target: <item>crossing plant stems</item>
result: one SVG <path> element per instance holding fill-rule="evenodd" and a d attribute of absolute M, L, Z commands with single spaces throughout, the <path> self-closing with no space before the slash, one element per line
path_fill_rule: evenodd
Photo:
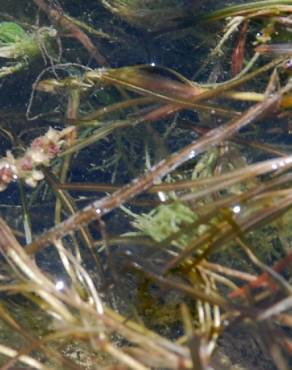
<path fill-rule="evenodd" d="M 292 42 L 291 31 L 292 1 L 253 1 L 227 6 L 213 2 L 115 0 L 90 2 L 33 0 L 29 2 L 10 0 L 6 12 L 0 12 L 1 146 L 0 171 L 0 243 L 1 259 L 0 282 L 0 369 L 197 369 L 273 369 L 288 370 L 292 352 L 291 325 L 291 253 L 292 158 L 290 149 L 292 92 L 291 67 Z M 263 349 L 252 347 L 251 331 Z M 243 344 L 250 349 L 248 359 L 240 350 Z M 258 359 L 257 368 L 252 361 L 253 357 Z"/>

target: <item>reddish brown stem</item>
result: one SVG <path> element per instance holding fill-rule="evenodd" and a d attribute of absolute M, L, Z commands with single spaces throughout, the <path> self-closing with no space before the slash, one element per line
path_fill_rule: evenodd
<path fill-rule="evenodd" d="M 44 0 L 33 0 L 36 5 L 48 15 L 48 16 L 55 24 L 72 37 L 79 41 L 89 53 L 97 62 L 101 66 L 105 66 L 108 64 L 104 56 L 99 52 L 90 39 L 78 26 L 71 21 L 65 16 L 60 8 L 55 7 L 47 5 Z"/>
<path fill-rule="evenodd" d="M 245 48 L 246 38 L 248 27 L 248 22 L 244 22 L 241 28 L 239 38 L 237 42 L 237 44 L 233 51 L 232 55 L 232 59 L 231 66 L 232 76 L 236 76 L 242 69 L 244 60 L 244 52 Z"/>
<path fill-rule="evenodd" d="M 229 294 L 229 298 L 234 298 L 240 296 L 245 296 L 247 292 L 250 288 L 255 288 L 260 287 L 267 286 L 273 290 L 273 292 L 276 288 L 276 284 L 272 283 L 271 278 L 267 272 L 264 272 L 257 278 L 253 281 L 252 280 L 249 284 L 234 291 Z M 273 269 L 274 271 L 279 273 L 280 272 L 292 264 L 292 253 L 290 253 L 279 261 L 274 264 Z"/>

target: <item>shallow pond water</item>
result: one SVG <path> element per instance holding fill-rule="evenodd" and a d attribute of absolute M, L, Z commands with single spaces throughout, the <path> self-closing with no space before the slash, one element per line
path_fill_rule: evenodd
<path fill-rule="evenodd" d="M 92 369 L 123 370 L 127 369 L 266 370 L 288 370 L 291 351 L 291 161 L 291 25 L 292 1 L 252 1 L 94 0 L 32 1 L 0 0 L 0 217 L 0 296 L 0 369 Z M 284 44 L 288 54 L 279 54 L 273 43 Z"/>

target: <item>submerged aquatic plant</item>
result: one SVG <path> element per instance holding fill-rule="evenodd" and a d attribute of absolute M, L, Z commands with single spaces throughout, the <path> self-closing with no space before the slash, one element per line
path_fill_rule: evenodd
<path fill-rule="evenodd" d="M 0 68 L 0 77 L 4 77 L 8 75 L 12 74 L 25 68 L 37 58 L 41 56 L 44 51 L 48 54 L 48 51 L 51 39 L 56 37 L 57 31 L 52 28 L 44 27 L 32 32 L 28 33 L 19 25 L 13 22 L 0 22 L 0 58 L 10 59 L 16 62 L 12 65 L 5 65 Z"/>
<path fill-rule="evenodd" d="M 240 365 L 246 368 L 288 370 L 291 351 L 291 204 L 292 158 L 290 151 L 291 82 L 289 41 L 292 3 L 288 1 L 257 1 L 229 7 L 199 15 L 185 14 L 186 2 L 162 1 L 99 1 L 98 10 L 102 16 L 94 17 L 89 4 L 66 0 L 63 10 L 58 2 L 33 0 L 34 7 L 24 21 L 3 13 L 0 28 L 0 55 L 4 60 L 2 78 L 11 73 L 8 90 L 20 85 L 27 71 L 26 89 L 31 95 L 21 104 L 21 113 L 4 111 L 1 132 L 3 142 L 0 163 L 0 185 L 3 215 L 0 219 L 1 285 L 0 326 L 0 369 L 17 369 L 19 365 L 39 369 L 221 369 Z M 216 22 L 219 42 L 203 43 L 197 54 L 187 58 L 189 45 L 200 39 L 195 31 L 210 28 Z M 59 59 L 49 58 L 50 65 L 34 70 L 32 61 L 50 48 L 51 35 L 59 46 Z M 148 64 L 137 47 L 136 39 L 157 51 L 165 65 Z M 236 344 L 251 347 L 249 335 L 252 330 L 268 354 L 251 348 L 248 359 L 236 352 Z M 177 66 L 163 59 L 164 53 L 178 50 L 185 56 Z M 134 61 L 141 60 L 143 64 L 124 63 L 126 52 Z M 250 358 L 255 356 L 262 365 L 257 368 Z M 20 210 L 14 193 L 19 188 Z M 25 67 L 24 73 L 12 75 L 14 71 Z M 121 17 L 132 26 L 120 23 Z M 138 31 L 134 39 L 130 32 Z"/>
<path fill-rule="evenodd" d="M 21 157 L 15 158 L 12 153 L 8 151 L 6 157 L 0 158 L 0 190 L 2 191 L 6 189 L 10 182 L 22 179 L 24 179 L 25 183 L 30 186 L 35 187 L 39 181 L 43 179 L 44 175 L 40 169 L 43 166 L 49 166 L 51 162 L 58 154 L 61 150 L 61 148 L 68 139 L 74 130 L 74 127 L 68 127 L 60 131 L 50 128 L 45 135 L 34 139 L 30 146 Z"/>

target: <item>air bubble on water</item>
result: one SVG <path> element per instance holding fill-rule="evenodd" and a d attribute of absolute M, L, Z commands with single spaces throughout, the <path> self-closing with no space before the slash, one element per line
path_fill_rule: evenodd
<path fill-rule="evenodd" d="M 158 192 L 158 196 L 161 202 L 165 202 L 167 199 L 166 194 L 164 192 L 160 191 Z"/>
<path fill-rule="evenodd" d="M 241 210 L 241 209 L 240 205 L 236 205 L 232 208 L 234 209 L 232 209 L 235 214 L 239 214 Z"/>
<path fill-rule="evenodd" d="M 193 149 L 190 153 L 188 158 L 191 159 L 193 159 L 195 157 L 196 153 Z"/>
<path fill-rule="evenodd" d="M 64 281 L 60 280 L 58 281 L 57 281 L 55 285 L 56 289 L 60 291 L 64 289 L 65 285 Z"/>

